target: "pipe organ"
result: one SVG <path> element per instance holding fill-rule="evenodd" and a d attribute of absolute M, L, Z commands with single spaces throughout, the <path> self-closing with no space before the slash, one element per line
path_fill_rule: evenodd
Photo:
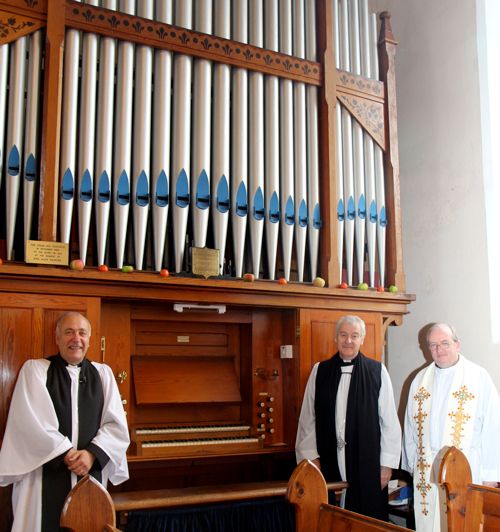
<path fill-rule="evenodd" d="M 406 293 L 402 259 L 394 63 L 395 44 L 388 14 L 369 14 L 367 0 L 87 0 L 4 0 L 0 9 L 0 287 L 1 356 L 4 367 L 0 430 L 4 425 L 17 370 L 26 358 L 46 356 L 54 350 L 53 327 L 58 314 L 68 308 L 82 311 L 93 321 L 91 358 L 107 362 L 115 372 L 130 425 L 132 486 L 200 483 L 208 473 L 222 483 L 243 470 L 251 477 L 278 475 L 269 464 L 293 457 L 295 429 L 303 391 L 312 364 L 334 353 L 333 326 L 342 313 L 357 313 L 367 321 L 366 354 L 381 359 L 387 326 L 400 323 L 413 296 Z M 82 259 L 84 270 L 27 261 L 26 242 L 67 243 L 70 259 Z M 217 250 L 216 272 L 203 277 L 193 272 L 192 252 L 200 247 Z M 190 304 L 182 315 L 173 308 L 178 302 Z M 164 473 L 152 481 L 151 463 Z M 317 276 L 327 281 L 323 289 L 312 284 Z M 367 282 L 368 291 L 355 290 L 356 285 Z M 396 294 L 382 290 L 390 285 L 398 286 Z M 121 270 L 126 264 L 134 268 L 131 274 Z"/>

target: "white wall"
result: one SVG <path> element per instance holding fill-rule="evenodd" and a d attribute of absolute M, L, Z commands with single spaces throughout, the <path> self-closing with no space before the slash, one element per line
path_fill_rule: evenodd
<path fill-rule="evenodd" d="M 402 326 L 390 328 L 388 339 L 388 365 L 401 411 L 406 403 L 408 380 L 426 361 L 419 345 L 419 334 L 424 326 L 437 320 L 454 324 L 461 340 L 464 355 L 486 367 L 500 389 L 500 346 L 493 344 L 490 317 L 490 300 L 481 132 L 480 92 L 476 35 L 476 0 L 374 0 L 371 4 L 377 11 L 386 9 L 392 13 L 392 28 L 397 42 L 397 85 L 401 196 L 403 224 L 403 250 L 408 292 L 417 295 Z"/>

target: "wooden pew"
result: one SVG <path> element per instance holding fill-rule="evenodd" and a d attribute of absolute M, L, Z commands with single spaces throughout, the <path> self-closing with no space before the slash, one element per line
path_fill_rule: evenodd
<path fill-rule="evenodd" d="M 99 482 L 87 474 L 73 487 L 67 496 L 61 513 L 60 524 L 61 528 L 73 532 L 120 532 L 116 527 L 116 516 L 113 502 L 108 492 Z"/>
<path fill-rule="evenodd" d="M 330 531 L 341 532 L 404 531 L 410 530 L 405 528 L 369 517 L 334 506 L 328 504 L 327 486 L 323 476 L 318 468 L 310 460 L 303 460 L 294 470 L 288 484 L 287 499 L 295 506 L 296 516 L 296 532 L 326 532 Z"/>
<path fill-rule="evenodd" d="M 448 515 L 448 528 L 449 532 L 487 531 L 500 530 L 500 489 L 483 486 L 472 483 L 472 476 L 470 467 L 466 457 L 457 447 L 450 447 L 443 456 L 439 473 L 439 481 L 444 487 L 446 492 Z"/>

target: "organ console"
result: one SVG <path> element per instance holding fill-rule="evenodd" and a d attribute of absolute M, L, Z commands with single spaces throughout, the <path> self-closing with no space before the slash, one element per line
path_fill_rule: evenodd
<path fill-rule="evenodd" d="M 69 309 L 86 313 L 94 327 L 89 357 L 109 364 L 115 373 L 132 434 L 129 455 L 131 479 L 119 489 L 183 486 L 287 478 L 291 471 L 296 425 L 304 387 L 312 364 L 334 353 L 333 328 L 341 314 L 356 313 L 367 322 L 366 354 L 382 359 L 387 326 L 400 324 L 413 295 L 406 293 L 402 259 L 394 63 L 395 44 L 388 14 L 382 14 L 379 37 L 365 0 L 244 1 L 98 0 L 4 0 L 0 8 L 0 253 L 0 352 L 1 362 L 0 435 L 4 427 L 16 375 L 25 359 L 55 353 L 53 330 L 58 314 Z M 199 276 L 191 273 L 191 247 L 217 249 L 219 275 Z M 67 245 L 70 260 L 80 258 L 86 266 L 81 272 L 50 263 L 57 242 Z M 48 244 L 49 252 L 35 263 L 25 255 L 28 240 Z M 8 495 L 0 491 L 0 506 L 8 508 Z M 311 283 L 318 276 L 327 281 L 324 288 Z M 396 293 L 381 289 L 395 284 Z M 364 281 L 369 290 L 355 290 Z"/>

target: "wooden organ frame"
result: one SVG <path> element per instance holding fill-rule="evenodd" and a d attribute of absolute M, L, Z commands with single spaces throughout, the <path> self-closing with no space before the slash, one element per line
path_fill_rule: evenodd
<path fill-rule="evenodd" d="M 141 324 L 164 324 L 178 340 L 216 329 L 227 339 L 224 356 L 234 367 L 241 397 L 237 414 L 227 414 L 228 419 L 239 416 L 255 427 L 269 397 L 273 402 L 273 424 L 264 423 L 265 444 L 255 451 L 241 450 L 194 455 L 142 456 L 134 443 L 129 451 L 131 478 L 124 489 L 157 486 L 162 487 L 235 481 L 243 473 L 250 480 L 272 479 L 280 475 L 275 466 L 281 459 L 292 463 L 296 428 L 303 392 L 312 364 L 335 353 L 334 324 L 343 314 L 354 313 L 364 318 L 368 330 L 363 352 L 381 360 L 388 325 L 400 325 L 413 296 L 406 294 L 402 255 L 394 60 L 395 44 L 388 15 L 383 15 L 379 44 L 381 81 L 370 80 L 336 69 L 332 11 L 327 0 L 317 0 L 318 63 L 267 51 L 265 55 L 274 61 L 264 61 L 262 50 L 245 44 L 239 54 L 225 55 L 221 43 L 237 48 L 236 43 L 213 36 L 202 36 L 218 46 L 202 47 L 198 32 L 181 29 L 185 39 L 180 39 L 178 28 L 117 12 L 113 15 L 122 23 L 113 28 L 114 37 L 312 84 L 319 88 L 320 187 L 322 202 L 322 221 L 319 270 L 327 285 L 321 289 L 308 283 L 246 282 L 236 279 L 205 279 L 171 275 L 166 279 L 153 272 L 98 271 L 94 266 L 75 272 L 66 267 L 37 266 L 5 261 L 0 267 L 0 352 L 1 368 L 0 433 L 3 434 L 16 375 L 25 358 L 42 357 L 55 352 L 54 323 L 60 313 L 70 309 L 86 313 L 93 327 L 89 358 L 107 363 L 114 370 L 132 431 L 138 423 L 160 424 L 165 410 L 157 396 L 145 399 L 147 407 L 138 406 L 136 374 L 137 338 Z M 386 285 L 397 285 L 397 293 L 338 288 L 342 267 L 337 258 L 335 191 L 335 105 L 338 98 L 384 150 L 386 177 L 387 232 Z M 59 156 L 63 52 L 66 27 L 107 36 L 106 10 L 69 0 L 2 0 L 0 45 L 42 28 L 46 29 L 40 184 L 38 212 L 38 240 L 57 242 Z M 181 314 L 173 311 L 173 303 L 226 305 L 225 315 L 195 310 Z M 188 406 L 172 403 L 167 408 L 169 421 L 179 425 Z M 137 21 L 163 31 L 139 32 Z M 280 357 L 280 346 L 291 346 L 291 358 Z M 150 346 L 143 351 L 169 357 L 172 353 L 160 353 Z M 231 398 L 227 412 L 234 411 L 235 396 Z M 227 364 L 216 369 L 217 376 L 225 373 Z M 1 504 L 8 505 L 7 496 L 2 496 Z M 290 472 L 288 468 L 282 475 L 287 478 Z"/>

